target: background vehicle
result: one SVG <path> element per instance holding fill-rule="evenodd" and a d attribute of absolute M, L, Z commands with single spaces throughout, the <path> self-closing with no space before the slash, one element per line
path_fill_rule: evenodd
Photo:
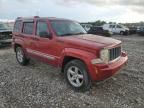
<path fill-rule="evenodd" d="M 128 35 L 129 31 L 129 28 L 126 27 L 122 25 L 118 24 L 104 24 L 103 27 L 104 30 L 108 30 L 113 32 L 115 34 Z"/>
<path fill-rule="evenodd" d="M 144 26 L 141 26 L 137 28 L 137 33 L 142 36 L 144 36 Z"/>
<path fill-rule="evenodd" d="M 4 23 L 0 23 L 0 46 L 3 46 L 10 45 L 12 41 L 12 29 L 11 26 L 10 28 L 8 24 Z"/>
<path fill-rule="evenodd" d="M 86 33 L 91 34 L 100 35 L 110 37 L 112 34 L 113 33 L 108 30 L 103 30 L 103 27 L 99 26 L 94 26 L 92 27 L 91 27 L 89 31 Z"/>
<path fill-rule="evenodd" d="M 37 16 L 33 18 L 17 18 L 14 28 L 13 33 L 13 46 L 16 53 L 16 58 L 19 64 L 26 65 L 30 62 L 30 58 L 34 58 L 40 60 L 56 67 L 60 67 L 64 73 L 66 79 L 69 84 L 76 90 L 80 90 L 84 91 L 90 89 L 91 81 L 98 81 L 106 79 L 110 77 L 118 71 L 122 66 L 126 64 L 128 58 L 126 54 L 121 51 L 121 41 L 110 38 L 89 34 L 87 34 L 83 27 L 77 22 L 65 19 L 53 18 L 42 18 Z"/>
<path fill-rule="evenodd" d="M 136 34 L 137 32 L 137 27 L 129 27 L 129 34 Z"/>
<path fill-rule="evenodd" d="M 81 23 L 81 26 L 87 31 L 89 31 L 92 26 L 92 24 L 89 24 Z"/>

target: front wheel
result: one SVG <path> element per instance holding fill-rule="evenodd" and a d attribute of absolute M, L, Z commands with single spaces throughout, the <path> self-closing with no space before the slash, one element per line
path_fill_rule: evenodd
<path fill-rule="evenodd" d="M 82 91 L 86 91 L 90 89 L 91 85 L 91 81 L 89 76 L 87 72 L 88 72 L 86 67 L 84 63 L 82 61 L 78 60 L 73 60 L 69 62 L 68 62 L 65 67 L 64 69 L 64 73 L 67 81 L 75 90 Z"/>
<path fill-rule="evenodd" d="M 29 63 L 29 59 L 27 59 L 22 48 L 23 47 L 17 47 L 16 50 L 16 58 L 19 64 L 24 66 L 28 64 Z"/>
<path fill-rule="evenodd" d="M 121 30 L 120 35 L 124 35 L 124 31 L 122 31 Z"/>

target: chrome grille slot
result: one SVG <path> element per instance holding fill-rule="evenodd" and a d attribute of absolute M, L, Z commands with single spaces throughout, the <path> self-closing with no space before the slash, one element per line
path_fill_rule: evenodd
<path fill-rule="evenodd" d="M 111 61 L 117 58 L 121 55 L 121 47 L 117 47 L 115 48 L 109 49 L 109 54 L 110 58 L 109 56 L 110 59 L 109 60 Z"/>

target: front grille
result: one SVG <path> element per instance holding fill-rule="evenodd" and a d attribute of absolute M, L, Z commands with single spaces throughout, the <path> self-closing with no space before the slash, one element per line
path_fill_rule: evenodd
<path fill-rule="evenodd" d="M 110 56 L 110 61 L 111 61 L 117 58 L 121 55 L 121 47 L 115 47 L 117 48 L 113 48 L 109 50 Z"/>

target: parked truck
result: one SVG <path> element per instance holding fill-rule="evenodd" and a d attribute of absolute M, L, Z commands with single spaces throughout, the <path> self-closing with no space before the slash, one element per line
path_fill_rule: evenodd
<path fill-rule="evenodd" d="M 129 28 L 126 27 L 120 24 L 104 24 L 103 27 L 104 30 L 108 30 L 112 32 L 114 34 L 127 35 L 129 34 Z"/>
<path fill-rule="evenodd" d="M 12 40 L 12 28 L 6 23 L 2 23 L 1 21 L 0 26 L 0 48 L 2 46 L 6 46 L 11 44 Z"/>

